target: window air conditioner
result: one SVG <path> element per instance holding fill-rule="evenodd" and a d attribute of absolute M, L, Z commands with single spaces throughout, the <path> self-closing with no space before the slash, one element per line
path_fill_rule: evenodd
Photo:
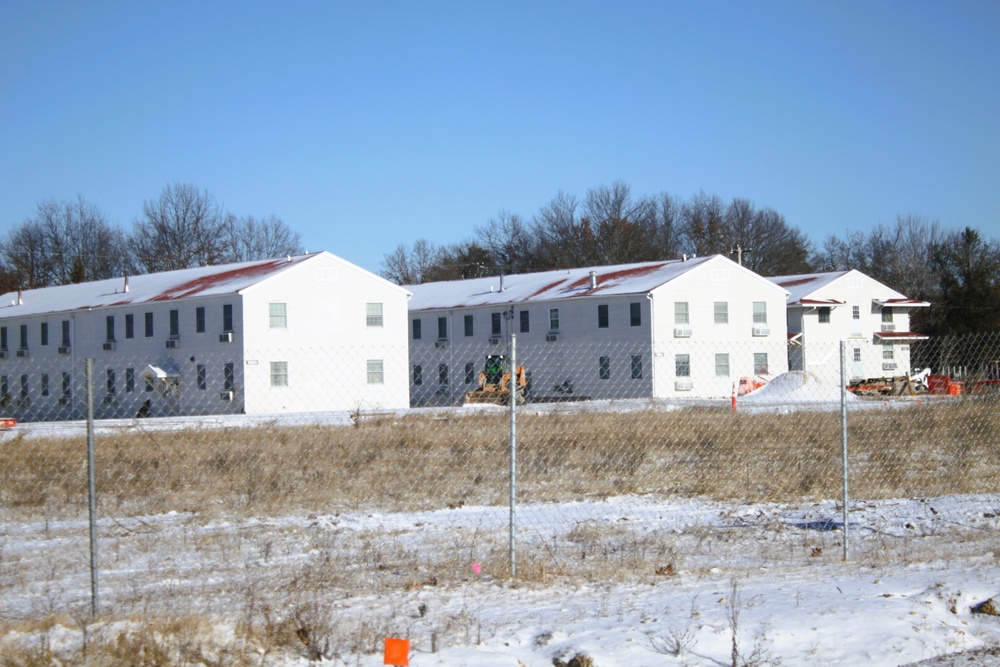
<path fill-rule="evenodd" d="M 228 331 L 223 333 L 219 336 L 219 343 L 229 343 L 233 342 L 234 337 L 232 331 Z"/>
<path fill-rule="evenodd" d="M 489 338 L 489 344 L 494 346 L 499 345 L 500 341 L 500 337 L 496 336 Z"/>
<path fill-rule="evenodd" d="M 17 350 L 17 357 L 21 358 L 25 358 L 29 357 L 29 349 L 27 348 L 21 348 Z"/>
<path fill-rule="evenodd" d="M 67 346 L 60 346 L 58 349 L 58 354 L 63 355 L 68 355 L 70 352 L 70 346 L 66 345 Z"/>
<path fill-rule="evenodd" d="M 107 341 L 103 343 L 102 348 L 105 351 L 114 351 L 116 346 L 115 341 Z"/>
<path fill-rule="evenodd" d="M 691 327 L 675 327 L 674 332 L 674 337 L 679 338 L 684 338 L 691 337 L 693 333 Z"/>
<path fill-rule="evenodd" d="M 170 349 L 174 349 L 179 348 L 179 338 L 171 338 L 166 341 L 166 348 Z"/>
<path fill-rule="evenodd" d="M 558 340 L 558 333 L 548 333 L 545 338 L 546 342 L 554 342 Z"/>
<path fill-rule="evenodd" d="M 895 324 L 893 323 L 882 323 L 881 328 L 882 332 L 883 331 L 891 332 L 896 330 Z"/>
<path fill-rule="evenodd" d="M 691 391 L 693 388 L 693 382 L 689 380 L 675 380 L 675 391 Z"/>
<path fill-rule="evenodd" d="M 222 392 L 220 397 L 223 401 L 230 402 L 234 400 L 235 396 L 235 392 L 236 391 L 232 390 Z"/>
<path fill-rule="evenodd" d="M 769 336 L 770 332 L 769 327 L 765 325 L 760 325 L 752 327 L 752 335 L 755 337 L 762 337 Z"/>
<path fill-rule="evenodd" d="M 448 346 L 448 340 L 444 339 L 439 340 L 435 341 L 435 347 L 439 349 L 446 349 Z"/>

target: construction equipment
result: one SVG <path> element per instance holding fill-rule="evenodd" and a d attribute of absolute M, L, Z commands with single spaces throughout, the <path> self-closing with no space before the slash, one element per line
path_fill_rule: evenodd
<path fill-rule="evenodd" d="M 505 405 L 509 404 L 511 389 L 511 373 L 508 369 L 507 356 L 502 354 L 490 354 L 486 357 L 484 369 L 478 376 L 478 388 L 465 394 L 465 404 L 490 404 Z M 525 369 L 523 365 L 517 367 L 514 371 L 514 390 L 516 404 L 522 404 L 526 402 L 526 394 L 527 382 Z"/>

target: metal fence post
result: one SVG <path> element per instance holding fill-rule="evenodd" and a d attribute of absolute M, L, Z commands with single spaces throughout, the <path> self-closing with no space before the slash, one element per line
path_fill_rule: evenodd
<path fill-rule="evenodd" d="M 90 551 L 91 603 L 91 615 L 95 618 L 98 614 L 99 598 L 97 561 L 96 500 L 94 441 L 93 377 L 93 359 L 88 357 L 85 361 L 86 393 L 87 451 Z"/>
<path fill-rule="evenodd" d="M 840 340 L 840 378 L 841 410 L 842 470 L 843 499 L 842 519 L 843 525 L 843 560 L 847 561 L 849 557 L 849 517 L 848 512 L 849 494 L 848 479 L 849 475 L 847 417 L 847 373 L 846 356 L 847 344 L 845 340 Z"/>
<path fill-rule="evenodd" d="M 519 391 L 517 373 L 516 335 L 512 333 L 510 347 L 510 378 L 508 388 L 509 420 L 509 510 L 510 514 L 509 523 L 509 559 L 512 579 L 517 576 L 515 549 L 516 539 L 516 408 L 518 392 Z"/>

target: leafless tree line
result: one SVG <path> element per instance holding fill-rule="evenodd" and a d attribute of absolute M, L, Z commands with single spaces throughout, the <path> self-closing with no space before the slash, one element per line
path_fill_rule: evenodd
<path fill-rule="evenodd" d="M 0 279 L 4 291 L 68 284 L 113 277 L 275 257 L 303 252 L 299 237 L 278 216 L 256 217 L 249 215 L 239 217 L 223 209 L 211 194 L 190 184 L 176 183 L 164 188 L 159 197 L 144 203 L 142 213 L 128 232 L 112 224 L 99 208 L 80 197 L 71 202 L 46 201 L 39 204 L 35 215 L 12 229 L 5 240 L 0 241 Z"/>

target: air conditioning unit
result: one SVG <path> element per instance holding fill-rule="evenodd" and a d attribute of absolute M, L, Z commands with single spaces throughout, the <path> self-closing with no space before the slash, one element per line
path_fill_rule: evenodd
<path fill-rule="evenodd" d="M 69 405 L 70 403 L 70 397 L 66 396 L 62 396 L 59 400 L 59 404 L 62 405 Z"/>
<path fill-rule="evenodd" d="M 9 351 L 6 349 L 0 349 L 0 359 L 7 359 L 9 355 Z"/>
<path fill-rule="evenodd" d="M 235 390 L 229 390 L 221 393 L 220 398 L 224 401 L 228 402 L 232 402 L 235 398 Z"/>
<path fill-rule="evenodd" d="M 448 340 L 444 339 L 439 340 L 435 341 L 435 347 L 439 349 L 446 349 L 448 346 Z"/>
<path fill-rule="evenodd" d="M 675 391 L 689 391 L 693 390 L 693 382 L 689 380 L 675 380 Z"/>
<path fill-rule="evenodd" d="M 117 401 L 116 394 L 108 393 L 103 397 L 103 403 L 108 404 L 115 404 Z"/>
<path fill-rule="evenodd" d="M 891 332 L 896 330 L 896 327 L 894 323 L 882 323 L 881 328 L 882 332 L 883 331 Z"/>
<path fill-rule="evenodd" d="M 897 368 L 897 364 L 893 362 L 882 363 L 882 370 L 889 371 L 895 370 Z"/>
<path fill-rule="evenodd" d="M 764 325 L 760 325 L 752 327 L 752 335 L 755 337 L 764 337 L 769 336 L 770 330 L 768 326 Z"/>
<path fill-rule="evenodd" d="M 59 346 L 58 349 L 58 354 L 62 355 L 66 355 L 70 354 L 70 346 L 66 345 L 68 346 Z"/>
<path fill-rule="evenodd" d="M 19 397 L 16 403 L 18 408 L 26 408 L 30 406 L 30 397 L 24 396 L 26 397 Z"/>
<path fill-rule="evenodd" d="M 233 331 L 229 331 L 222 333 L 219 337 L 219 343 L 229 343 L 233 342 L 234 336 Z"/>
<path fill-rule="evenodd" d="M 28 358 L 29 356 L 29 349 L 27 348 L 19 348 L 16 353 L 17 357 L 22 358 Z"/>
<path fill-rule="evenodd" d="M 500 337 L 496 336 L 489 338 L 489 344 L 494 346 L 499 345 L 500 341 Z"/>
<path fill-rule="evenodd" d="M 166 341 L 166 348 L 171 349 L 175 349 L 179 348 L 179 342 L 180 344 L 179 338 L 171 338 Z"/>
<path fill-rule="evenodd" d="M 693 332 L 691 327 L 675 327 L 674 332 L 674 337 L 679 338 L 684 338 L 691 337 Z"/>
<path fill-rule="evenodd" d="M 102 348 L 105 351 L 114 351 L 116 347 L 116 341 L 107 341 L 103 343 Z"/>
<path fill-rule="evenodd" d="M 558 339 L 558 333 L 548 333 L 545 338 L 546 342 L 556 342 Z"/>

